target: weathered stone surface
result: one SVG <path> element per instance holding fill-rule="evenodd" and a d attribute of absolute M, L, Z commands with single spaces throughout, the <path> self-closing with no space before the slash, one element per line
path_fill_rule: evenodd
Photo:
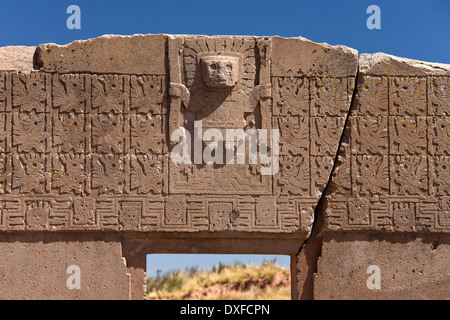
<path fill-rule="evenodd" d="M 301 233 L 306 237 L 312 228 L 314 209 L 327 183 L 350 104 L 356 75 L 357 52 L 349 48 L 315 44 L 304 39 L 290 39 L 288 43 L 298 46 L 306 55 L 300 59 L 287 52 L 285 64 L 297 68 L 299 63 L 311 64 L 313 58 L 327 63 L 319 73 L 281 74 L 274 75 L 271 65 L 283 59 L 280 50 L 283 40 L 266 37 L 137 35 L 128 37 L 110 36 L 58 46 L 53 44 L 40 45 L 36 53 L 41 69 L 37 72 L 19 74 L 15 72 L 2 73 L 5 109 L 2 115 L 6 130 L 3 137 L 4 165 L 2 205 L 14 207 L 16 224 L 10 224 L 9 211 L 5 211 L 1 230 L 53 231 L 76 230 L 219 232 L 226 231 L 269 233 Z M 183 127 L 195 142 L 197 121 L 202 121 L 202 137 L 210 128 L 222 134 L 224 150 L 232 153 L 232 163 L 220 164 L 224 156 L 212 165 L 201 159 L 207 149 L 193 150 L 189 163 L 175 163 L 171 153 L 177 142 L 170 142 L 173 133 Z M 262 174 L 266 168 L 259 161 L 250 163 L 249 148 L 242 164 L 234 136 L 228 140 L 227 129 L 242 132 L 267 132 L 270 139 L 273 130 L 279 131 L 280 141 L 272 150 L 280 150 L 271 164 L 274 174 Z M 38 221 L 32 223 L 29 216 L 39 215 Z M 200 149 L 212 142 L 207 137 Z M 273 49 L 280 56 L 272 56 Z"/>
<path fill-rule="evenodd" d="M 434 63 L 410 59 L 398 57 L 382 53 L 374 53 L 372 54 L 361 54 L 359 58 L 359 71 L 364 74 L 376 76 L 383 76 L 387 75 L 394 76 L 425 76 L 429 75 L 438 76 L 450 76 L 450 67 L 448 64 Z"/>
<path fill-rule="evenodd" d="M 0 71 L 9 71 L 26 72 L 30 72 L 34 70 L 34 55 L 37 47 L 21 46 L 7 46 L 5 47 L 0 47 Z"/>
<path fill-rule="evenodd" d="M 304 38 L 166 35 L 139 35 L 131 36 L 105 36 L 62 46 L 44 44 L 35 49 L 19 47 L 18 53 L 26 53 L 22 62 L 10 54 L 0 55 L 0 173 L 0 255 L 13 257 L 0 263 L 7 291 L 0 291 L 0 298 L 98 298 L 141 299 L 144 295 L 145 253 L 248 253 L 289 254 L 292 258 L 292 293 L 294 299 L 365 298 L 412 298 L 445 297 L 448 293 L 448 234 L 450 230 L 450 188 L 448 176 L 450 162 L 449 107 L 450 81 L 448 65 L 428 63 L 379 54 L 358 56 L 354 49 L 314 43 Z M 92 277 L 81 291 L 65 292 L 67 261 L 72 261 Z M 378 265 L 389 278 L 379 293 L 367 292 L 364 279 L 368 263 Z M 18 272 L 29 271 L 25 263 L 34 260 L 39 267 L 34 273 L 38 281 L 25 284 L 26 293 L 14 288 L 13 279 L 18 279 L 13 265 L 18 263 Z M 257 148 L 239 145 L 229 130 L 255 139 Z M 174 158 L 181 141 L 192 143 Z M 276 153 L 274 157 L 261 158 L 264 149 Z M 408 266 L 409 253 L 418 258 Z M 256 158 L 249 158 L 249 150 L 257 150 Z M 0 52 L 15 52 L 10 48 L 0 48 Z M 278 133 L 279 143 L 269 139 Z M 399 260 L 406 271 L 397 270 Z M 33 71 L 33 60 L 41 67 Z M 52 271 L 44 275 L 41 268 Z"/>
<path fill-rule="evenodd" d="M 130 298 L 130 277 L 127 273 L 126 262 L 123 257 L 120 240 L 117 236 L 84 234 L 56 234 L 32 233 L 0 234 L 0 278 L 1 286 L 0 295 L 2 299 L 37 300 L 71 300 L 75 299 L 100 300 L 124 300 Z M 71 276 L 80 275 L 79 281 Z M 75 266 L 79 268 L 75 271 L 70 266 Z M 75 286 L 80 285 L 79 289 Z"/>
<path fill-rule="evenodd" d="M 383 55 L 375 54 L 374 56 L 366 55 L 361 61 L 355 96 L 344 136 L 338 164 L 326 196 L 328 206 L 326 210 L 327 224 L 328 228 L 334 230 L 384 230 L 398 232 L 450 232 L 449 171 L 448 163 L 450 140 L 448 122 L 450 99 L 450 78 L 443 75 L 445 70 L 450 70 L 450 66 L 441 64 L 438 68 L 430 64 Z"/>
<path fill-rule="evenodd" d="M 306 76 L 319 77 L 339 77 L 337 78 L 352 76 L 356 74 L 358 66 L 358 55 L 357 51 L 345 46 L 332 46 L 325 43 L 322 44 L 316 43 L 302 37 L 292 38 L 272 37 L 273 49 L 272 74 L 275 76 L 285 76 L 302 77 Z"/>
<path fill-rule="evenodd" d="M 448 263 L 448 259 L 450 255 L 449 235 L 425 234 L 418 236 L 411 234 L 352 233 L 333 233 L 324 235 L 322 249 L 316 274 L 314 278 L 314 298 L 320 300 L 424 300 L 447 300 L 450 294 L 450 269 Z M 376 286 L 377 280 L 373 279 L 379 275 L 379 290 Z M 372 266 L 378 267 L 379 272 L 374 270 Z"/>
<path fill-rule="evenodd" d="M 166 53 L 166 35 L 137 35 L 129 36 L 105 35 L 98 38 L 80 41 L 75 41 L 69 44 L 61 46 L 54 44 L 43 44 L 37 47 L 37 61 L 41 71 L 47 72 L 70 73 L 101 73 L 124 74 L 147 75 L 162 75 L 166 74 L 166 67 L 165 63 Z"/>

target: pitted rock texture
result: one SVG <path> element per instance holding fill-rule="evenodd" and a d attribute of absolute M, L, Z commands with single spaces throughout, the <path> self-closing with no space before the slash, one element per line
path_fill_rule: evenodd
<path fill-rule="evenodd" d="M 450 65 L 433 64 L 379 54 L 361 56 L 360 70 L 355 91 L 355 95 L 345 133 L 339 161 L 326 197 L 328 206 L 325 213 L 328 228 L 334 230 L 384 230 L 402 232 L 427 231 L 440 232 L 450 232 L 450 79 Z"/>
<path fill-rule="evenodd" d="M 1 298 L 144 299 L 146 255 L 152 253 L 286 254 L 291 256 L 292 299 L 445 298 L 448 293 L 448 237 L 450 230 L 450 66 L 395 57 L 381 53 L 360 55 L 352 48 L 315 43 L 303 38 L 232 36 L 150 35 L 122 36 L 110 35 L 66 45 L 44 44 L 36 48 L 18 47 L 0 48 L 0 164 L 0 253 L 12 259 L 0 259 Z M 267 175 L 268 164 L 235 161 L 243 154 L 233 137 L 226 137 L 227 129 L 249 134 L 263 130 L 279 132 L 279 146 L 270 139 L 259 145 L 272 151 L 278 149 L 277 168 Z M 172 152 L 179 144 L 174 135 L 199 147 L 217 156 L 214 134 L 207 136 L 209 128 L 224 138 L 222 148 L 231 154 L 234 164 L 210 164 L 185 150 L 182 162 L 173 161 Z M 368 264 L 376 264 L 389 279 L 376 294 L 364 285 Z M 71 292 L 66 287 L 68 265 L 79 264 L 84 275 L 81 291 Z M 32 280 L 22 278 L 36 261 Z M 16 285 L 27 280 L 25 287 Z M 196 144 L 199 135 L 205 138 Z"/>
<path fill-rule="evenodd" d="M 5 129 L 2 133 L 0 155 L 2 165 L 0 205 L 3 209 L 0 230 L 55 231 L 77 230 L 210 232 L 233 231 L 268 233 L 294 233 L 308 235 L 312 227 L 315 208 L 328 182 L 353 93 L 358 61 L 356 51 L 346 47 L 317 44 L 302 38 L 291 39 L 263 37 L 137 35 L 128 37 L 110 36 L 58 46 L 53 44 L 39 45 L 35 59 L 41 69 L 26 73 L 0 72 L 1 123 Z M 197 121 L 202 121 L 202 130 L 215 129 L 223 133 L 225 150 L 233 152 L 236 161 L 238 144 L 234 141 L 226 141 L 225 131 L 230 129 L 245 132 L 267 130 L 269 139 L 273 129 L 280 130 L 279 155 L 275 160 L 278 166 L 273 175 L 264 175 L 262 163 L 237 162 L 223 165 L 196 161 L 192 152 L 191 163 L 175 163 L 170 154 L 176 144 L 169 140 L 178 129 L 184 128 L 193 140 Z"/>

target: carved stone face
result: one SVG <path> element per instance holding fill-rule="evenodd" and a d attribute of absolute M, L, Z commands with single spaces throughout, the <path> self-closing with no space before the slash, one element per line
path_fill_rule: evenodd
<path fill-rule="evenodd" d="M 230 88 L 235 86 L 239 80 L 239 76 L 240 72 L 239 68 L 240 66 L 240 60 L 238 57 L 226 56 L 208 56 L 201 58 L 203 74 L 203 79 L 206 85 L 213 88 Z"/>

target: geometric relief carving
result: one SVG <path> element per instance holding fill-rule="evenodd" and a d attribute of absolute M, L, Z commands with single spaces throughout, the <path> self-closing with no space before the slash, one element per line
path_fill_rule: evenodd
<path fill-rule="evenodd" d="M 329 156 L 315 156 L 311 158 L 311 196 L 315 196 L 319 194 L 322 194 L 326 186 L 330 176 L 330 174 L 333 168 L 334 159 Z"/>
<path fill-rule="evenodd" d="M 165 114 L 165 110 L 162 110 L 163 101 L 166 84 L 165 77 L 157 76 L 131 76 L 130 83 L 131 81 L 131 100 L 130 109 L 135 110 L 139 113 L 155 115 Z"/>
<path fill-rule="evenodd" d="M 116 114 L 120 114 L 128 111 L 129 107 L 129 90 L 130 92 L 129 76 L 109 75 L 101 75 L 103 76 L 92 75 L 92 108 L 98 110 L 98 113 L 105 113 L 107 114 L 112 112 Z"/>
<path fill-rule="evenodd" d="M 441 118 L 435 117 L 428 117 L 428 150 L 431 155 L 445 155 L 450 156 L 450 117 L 445 117 Z"/>
<path fill-rule="evenodd" d="M 427 182 L 427 158 L 419 156 L 405 156 L 401 155 L 391 157 L 391 194 L 400 195 L 416 195 L 427 194 L 428 189 Z"/>
<path fill-rule="evenodd" d="M 280 134 L 281 154 L 286 155 L 307 155 L 309 152 L 309 127 L 308 118 L 299 117 L 295 116 L 287 116 L 285 117 L 275 117 L 274 120 L 279 120 L 274 124 L 278 127 Z"/>
<path fill-rule="evenodd" d="M 370 196 L 387 194 L 389 191 L 388 156 L 376 155 L 358 155 L 352 156 L 353 180 L 353 190 L 354 194 L 364 196 Z"/>
<path fill-rule="evenodd" d="M 187 217 L 186 200 L 186 196 L 177 196 L 175 195 L 168 198 L 166 204 L 164 214 L 164 224 L 168 226 L 183 226 L 187 224 Z"/>
<path fill-rule="evenodd" d="M 59 152 L 64 152 L 66 153 L 71 151 L 77 153 L 85 153 L 86 147 L 89 137 L 85 125 L 85 116 L 81 114 L 72 113 L 72 112 L 68 113 L 53 114 L 52 142 L 52 146 L 57 148 Z"/>
<path fill-rule="evenodd" d="M 99 218 L 100 226 L 103 230 L 118 230 L 119 218 L 118 209 L 115 202 L 114 198 L 101 198 L 97 200 L 95 205 L 96 209 L 96 214 Z"/>
<path fill-rule="evenodd" d="M 388 96 L 387 77 L 363 76 L 365 77 L 359 77 L 358 82 L 359 89 L 356 93 L 354 102 L 356 109 L 352 110 L 352 115 L 371 116 L 387 116 L 388 104 Z"/>
<path fill-rule="evenodd" d="M 389 79 L 389 87 L 390 89 L 389 98 L 390 106 L 389 104 L 390 115 L 425 116 L 427 107 L 426 90 L 426 78 L 406 77 L 393 77 Z"/>
<path fill-rule="evenodd" d="M 163 189 L 163 182 L 165 171 L 163 165 L 161 156 L 143 155 L 136 156 L 131 156 L 130 163 L 130 169 L 131 179 L 130 190 L 137 190 L 137 194 L 160 194 Z"/>
<path fill-rule="evenodd" d="M 315 117 L 311 119 L 311 134 L 310 138 L 311 142 L 311 154 L 318 155 L 324 155 L 335 156 L 342 131 L 344 126 L 345 118 L 337 117 Z"/>
<path fill-rule="evenodd" d="M 73 225 L 78 226 L 92 226 L 96 224 L 95 200 L 90 198 L 75 198 L 73 204 Z"/>
<path fill-rule="evenodd" d="M 277 226 L 277 211 L 276 202 L 274 197 L 262 197 L 257 200 L 256 205 L 256 214 L 255 225 L 258 226 L 273 226 L 273 227 Z"/>
<path fill-rule="evenodd" d="M 52 177 L 52 189 L 58 189 L 59 194 L 67 194 L 72 192 L 78 195 L 87 191 L 88 183 L 88 170 L 86 170 L 89 161 L 86 161 L 84 155 L 63 154 L 61 155 L 54 155 L 52 160 L 53 164 Z"/>
<path fill-rule="evenodd" d="M 51 209 L 49 201 L 42 201 L 38 200 L 38 201 L 32 200 L 34 201 L 25 201 L 26 208 L 25 214 L 26 228 L 27 230 L 40 231 L 46 230 L 49 228 L 50 212 Z"/>
<path fill-rule="evenodd" d="M 430 169 L 429 175 L 430 183 L 429 190 L 431 194 L 442 195 L 450 196 L 450 156 L 436 156 L 434 157 L 429 157 L 429 165 Z"/>
<path fill-rule="evenodd" d="M 363 198 L 355 197 L 357 198 L 352 198 L 348 200 L 348 221 L 349 225 L 354 225 L 367 226 L 371 224 L 369 211 L 370 209 L 370 202 L 367 198 Z"/>
<path fill-rule="evenodd" d="M 359 116 L 357 117 L 350 117 L 352 131 L 351 138 L 352 153 L 355 154 L 387 154 L 388 144 L 388 122 L 387 117 L 382 116 L 378 117 L 363 117 Z"/>
<path fill-rule="evenodd" d="M 13 157 L 12 186 L 13 190 L 18 190 L 19 193 L 23 194 L 34 193 L 41 194 L 45 192 L 47 188 L 47 176 L 46 174 L 48 165 L 46 156 L 41 154 L 30 153 L 25 155 L 15 154 Z"/>
<path fill-rule="evenodd" d="M 330 228 L 337 230 L 387 230 L 401 232 L 428 231 L 450 231 L 450 214 L 448 198 L 450 194 L 450 142 L 448 108 L 450 89 L 448 77 L 376 77 L 364 75 L 359 77 L 352 111 L 343 141 L 351 144 L 342 152 L 338 170 L 332 178 L 337 190 L 332 190 L 326 215 Z M 348 192 L 348 176 L 351 176 L 351 193 Z"/>
<path fill-rule="evenodd" d="M 278 115 L 285 116 L 289 114 L 297 117 L 297 115 L 307 117 L 310 115 L 309 110 L 309 78 L 280 77 L 274 77 L 272 81 L 273 91 L 273 115 Z"/>
<path fill-rule="evenodd" d="M 128 158 L 124 156 L 108 154 L 109 155 L 92 155 L 92 189 L 98 189 L 99 194 L 109 193 L 122 194 L 128 187 L 128 179 L 129 175 L 128 162 Z"/>
<path fill-rule="evenodd" d="M 431 116 L 450 116 L 450 110 L 449 112 L 450 104 L 450 77 L 428 77 L 428 114 Z"/>
<path fill-rule="evenodd" d="M 10 136 L 10 129 L 8 125 L 7 126 L 9 113 L 8 115 L 4 113 L 0 112 L 0 152 L 5 152 L 9 149 L 9 145 L 7 148 L 7 144 L 9 144 Z"/>
<path fill-rule="evenodd" d="M 264 176 L 258 173 L 259 166 L 253 166 L 237 164 L 231 165 L 219 166 L 220 170 L 211 165 L 202 166 L 183 164 L 177 165 L 169 160 L 169 192 L 172 194 L 272 194 L 272 176 Z"/>
<path fill-rule="evenodd" d="M 164 213 L 165 207 L 164 198 L 159 196 L 154 197 L 156 198 L 150 198 L 146 197 L 143 199 L 144 207 L 141 220 L 141 231 L 160 231 L 164 229 Z"/>
<path fill-rule="evenodd" d="M 10 111 L 11 109 L 11 74 L 9 73 L 4 73 L 0 72 L 0 112 Z"/>
<path fill-rule="evenodd" d="M 438 216 L 438 225 L 441 227 L 450 227 L 450 198 L 448 197 L 443 197 Z"/>
<path fill-rule="evenodd" d="M 67 74 L 59 75 L 55 74 L 53 77 L 53 108 L 58 108 L 60 112 L 64 112 L 68 113 L 73 112 L 78 114 L 79 113 L 90 112 L 91 82 L 89 75 Z"/>
<path fill-rule="evenodd" d="M 232 216 L 234 212 L 233 207 L 233 202 L 210 202 L 208 207 L 209 213 L 210 231 L 224 231 L 233 229 L 232 220 Z"/>
<path fill-rule="evenodd" d="M 119 229 L 125 231 L 135 231 L 140 230 L 141 220 L 143 209 L 143 203 L 140 201 L 120 201 L 119 204 Z"/>
<path fill-rule="evenodd" d="M 92 148 L 98 153 L 123 153 L 127 145 L 128 135 L 126 129 L 125 120 L 123 115 L 104 114 L 100 114 L 92 117 Z"/>
<path fill-rule="evenodd" d="M 309 157 L 306 153 L 306 156 L 304 155 L 293 156 L 289 155 L 280 155 L 280 172 L 276 176 L 276 188 L 279 188 L 282 194 L 286 195 L 293 194 L 305 195 L 309 196 L 310 184 L 309 161 Z"/>
<path fill-rule="evenodd" d="M 405 201 L 406 202 L 392 202 L 391 205 L 393 224 L 394 230 L 402 232 L 415 231 L 416 225 L 416 215 L 417 203 L 413 202 L 409 202 Z"/>
<path fill-rule="evenodd" d="M 348 112 L 349 93 L 348 90 L 348 78 L 315 78 L 311 80 L 311 116 L 335 116 L 339 117 L 346 116 Z"/>
<path fill-rule="evenodd" d="M 10 156 L 2 153 L 0 153 L 0 194 L 3 194 L 9 191 L 10 187 L 11 167 L 11 161 Z"/>
<path fill-rule="evenodd" d="M 18 199 L 5 199 L 0 201 L 0 214 L 1 218 L 0 229 L 13 230 L 24 230 L 25 226 L 25 210 L 23 206 L 23 201 Z"/>
<path fill-rule="evenodd" d="M 27 74 L 19 74 L 13 73 L 13 105 L 14 111 L 27 112 L 33 111 L 39 113 L 47 112 L 47 104 L 49 104 L 51 99 L 50 92 L 51 94 L 51 78 L 50 74 L 33 73 Z"/>
<path fill-rule="evenodd" d="M 131 115 L 130 123 L 131 131 L 131 146 L 135 148 L 137 153 L 141 154 L 144 153 L 162 154 L 165 141 L 164 129 L 161 116 L 152 116 L 149 114 L 145 115 Z"/>
<path fill-rule="evenodd" d="M 46 152 L 47 137 L 46 126 L 46 115 L 43 113 L 38 113 L 33 112 L 29 113 L 13 113 L 13 138 L 12 143 L 18 152 L 29 152 L 33 151 L 38 152 Z"/>
<path fill-rule="evenodd" d="M 390 142 L 390 153 L 393 154 L 425 155 L 427 146 L 426 136 L 427 128 L 426 117 L 390 117 L 390 125 L 389 132 L 391 141 Z"/>

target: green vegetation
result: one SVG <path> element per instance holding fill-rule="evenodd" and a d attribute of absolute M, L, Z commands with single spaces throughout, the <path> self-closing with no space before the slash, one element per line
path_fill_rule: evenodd
<path fill-rule="evenodd" d="M 236 263 L 230 266 L 220 263 L 211 270 L 200 270 L 197 268 L 191 268 L 184 271 L 175 271 L 164 274 L 158 273 L 154 279 L 147 279 L 147 300 L 154 300 L 266 300 L 286 300 L 290 299 L 290 271 L 277 265 L 275 260 L 262 262 L 259 266 Z"/>

